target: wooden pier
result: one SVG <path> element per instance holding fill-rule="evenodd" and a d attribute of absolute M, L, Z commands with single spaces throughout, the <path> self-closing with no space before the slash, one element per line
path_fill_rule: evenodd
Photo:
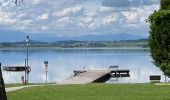
<path fill-rule="evenodd" d="M 95 83 L 103 83 L 107 81 L 111 78 L 114 77 L 112 78 L 119 77 L 130 77 L 129 70 L 90 70 L 86 71 L 74 71 L 74 76 L 71 77 L 62 81 L 63 82 L 59 82 L 59 84 L 80 84 Z"/>

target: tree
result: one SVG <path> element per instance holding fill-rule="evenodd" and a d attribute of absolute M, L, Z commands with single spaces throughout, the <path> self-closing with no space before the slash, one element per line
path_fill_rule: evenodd
<path fill-rule="evenodd" d="M 22 0 L 12 0 L 12 2 L 16 4 L 17 5 L 18 5 L 22 2 L 24 1 Z"/>
<path fill-rule="evenodd" d="M 23 2 L 23 0 L 4 0 L 6 1 L 3 0 L 1 1 L 0 2 L 1 5 L 0 6 L 1 7 L 5 6 L 11 2 L 17 5 L 21 5 L 19 4 Z"/>
<path fill-rule="evenodd" d="M 7 100 L 7 98 L 5 88 L 3 79 L 1 69 L 1 62 L 0 64 L 0 100 Z"/>
<path fill-rule="evenodd" d="M 170 0 L 161 0 L 161 5 L 159 10 L 154 12 L 154 13 L 149 16 L 150 28 L 149 44 L 151 52 L 151 55 L 154 61 L 154 64 L 161 69 L 164 73 L 166 75 L 170 76 Z"/>

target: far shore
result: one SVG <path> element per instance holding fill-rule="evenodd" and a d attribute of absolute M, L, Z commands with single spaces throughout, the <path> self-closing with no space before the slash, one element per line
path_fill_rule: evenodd
<path fill-rule="evenodd" d="M 43 46 L 45 47 L 41 46 L 43 47 L 29 47 L 30 50 L 39 49 L 43 49 L 41 50 L 45 49 L 49 49 L 47 50 L 51 49 L 62 50 L 62 49 L 67 50 L 75 50 L 73 49 L 77 50 L 81 49 L 79 50 L 83 49 L 81 50 L 86 49 L 92 49 L 90 50 L 95 49 L 93 50 L 97 49 L 95 50 L 106 49 L 134 49 L 139 50 L 137 49 L 142 50 L 142 49 L 145 50 L 149 50 L 148 46 L 147 48 L 139 47 L 92 47 L 88 48 L 84 47 L 85 48 L 82 47 L 78 48 L 80 47 L 68 48 L 54 47 L 47 47 Z M 0 50 L 24 50 L 27 48 L 25 47 L 0 47 Z"/>

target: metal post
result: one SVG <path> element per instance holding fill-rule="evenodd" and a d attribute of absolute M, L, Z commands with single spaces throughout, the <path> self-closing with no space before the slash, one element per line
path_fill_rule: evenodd
<path fill-rule="evenodd" d="M 165 84 L 167 82 L 166 75 L 165 73 Z"/>
<path fill-rule="evenodd" d="M 27 82 L 27 59 L 25 59 L 25 85 Z"/>
<path fill-rule="evenodd" d="M 1 62 L 0 65 L 0 100 L 7 100 L 7 98 L 5 88 L 4 81 L 2 76 L 1 67 Z"/>
<path fill-rule="evenodd" d="M 46 84 L 47 82 L 47 75 L 48 71 L 46 69 Z"/>
<path fill-rule="evenodd" d="M 84 72 L 86 71 L 85 65 L 83 68 Z"/>
<path fill-rule="evenodd" d="M 26 65 L 27 63 L 27 70 L 28 70 L 28 47 L 29 43 L 28 45 L 29 40 L 29 36 L 27 36 L 26 41 L 27 53 L 27 60 Z M 28 71 L 27 72 L 27 83 L 29 83 L 29 80 Z"/>
<path fill-rule="evenodd" d="M 45 67 L 46 79 L 46 84 L 48 80 L 47 81 L 48 76 L 47 78 L 48 72 L 48 61 L 44 61 Z"/>

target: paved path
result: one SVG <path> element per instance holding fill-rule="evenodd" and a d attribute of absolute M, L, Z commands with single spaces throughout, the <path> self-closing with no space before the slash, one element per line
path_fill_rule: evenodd
<path fill-rule="evenodd" d="M 18 90 L 29 87 L 41 86 L 52 85 L 57 85 L 55 84 L 47 84 L 43 85 L 31 85 L 23 86 L 15 87 L 11 87 L 5 88 L 6 92 L 10 92 Z"/>
<path fill-rule="evenodd" d="M 89 71 L 82 73 L 79 74 L 75 76 L 73 76 L 65 80 L 62 80 L 64 81 L 57 83 L 60 84 L 84 84 L 91 83 L 103 76 L 109 73 L 109 71 L 105 70 L 89 70 Z"/>
<path fill-rule="evenodd" d="M 10 92 L 22 89 L 28 87 L 41 86 L 43 85 L 26 85 L 28 86 L 23 86 L 15 87 L 11 87 L 5 88 L 6 92 Z"/>
<path fill-rule="evenodd" d="M 157 83 L 154 85 L 170 85 L 170 83 Z"/>
<path fill-rule="evenodd" d="M 22 86 L 20 87 L 13 87 L 5 88 L 6 92 L 10 92 L 22 89 L 25 87 Z"/>

